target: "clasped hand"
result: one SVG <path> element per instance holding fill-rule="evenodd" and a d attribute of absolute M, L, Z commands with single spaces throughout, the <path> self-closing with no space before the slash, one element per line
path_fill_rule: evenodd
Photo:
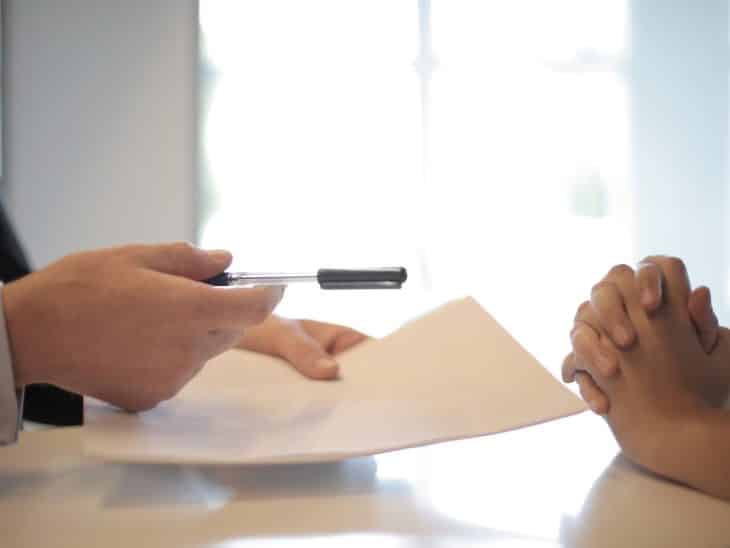
<path fill-rule="evenodd" d="M 686 426 L 698 423 L 697 417 L 725 402 L 730 384 L 730 331 L 719 326 L 711 304 L 710 291 L 702 286 L 692 291 L 685 266 L 680 259 L 657 256 L 644 259 L 635 270 L 625 265 L 616 266 L 592 289 L 590 299 L 579 306 L 571 334 L 572 350 L 563 363 L 563 377 L 566 382 L 578 381 L 582 396 L 594 411 L 604 416 L 626 455 L 634 461 L 659 473 L 676 477 L 668 460 L 681 452 L 667 446 L 673 439 L 680 439 Z"/>

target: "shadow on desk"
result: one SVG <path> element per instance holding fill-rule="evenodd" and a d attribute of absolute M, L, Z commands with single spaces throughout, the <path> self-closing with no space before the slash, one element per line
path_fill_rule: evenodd
<path fill-rule="evenodd" d="M 730 504 L 656 478 L 617 457 L 606 468 L 603 458 L 578 482 L 586 487 L 574 505 L 559 491 L 567 489 L 563 479 L 577 474 L 574 461 L 564 458 L 566 442 L 582 431 L 576 426 L 589 418 L 576 418 L 500 436 L 412 450 L 383 457 L 354 459 L 337 463 L 261 466 L 191 466 L 105 463 L 83 456 L 80 429 L 27 433 L 17 446 L 0 450 L 0 514 L 4 527 L 1 546 L 102 546 L 106 548 L 183 547 L 245 548 L 251 545 L 404 547 L 417 546 L 468 548 L 479 546 L 531 547 L 730 548 Z M 592 430 L 581 439 L 576 455 L 600 442 L 602 432 Z"/>
<path fill-rule="evenodd" d="M 199 504 L 219 507 L 230 501 L 258 501 L 262 499 L 269 499 L 343 495 L 364 495 L 373 493 L 378 487 L 376 479 L 377 466 L 374 458 L 370 457 L 338 462 L 311 464 L 287 464 L 263 466 L 183 466 L 156 464 L 139 464 L 115 465 L 120 471 L 114 486 L 109 489 L 103 501 L 104 507 L 111 508 L 138 507 L 142 505 L 158 506 L 162 504 Z M 392 484 L 391 489 L 407 492 L 408 483 Z"/>
<path fill-rule="evenodd" d="M 639 468 L 619 454 L 593 486 L 577 518 L 565 518 L 561 528 L 561 539 L 565 547 L 585 547 L 649 546 L 664 547 L 677 546 L 699 548 L 730 548 L 730 503 L 707 496 L 693 489 L 660 478 Z"/>
<path fill-rule="evenodd" d="M 105 511 L 139 510 L 146 506 L 151 509 L 174 506 L 178 515 L 187 505 L 190 515 L 176 526 L 175 536 L 193 545 L 202 544 L 215 537 L 221 546 L 237 546 L 263 538 L 310 538 L 315 546 L 318 538 L 344 539 L 340 536 L 370 536 L 419 537 L 425 533 L 451 537 L 458 545 L 475 543 L 486 539 L 515 538 L 513 533 L 506 533 L 452 519 L 431 507 L 417 486 L 408 481 L 378 479 L 376 458 L 368 457 L 339 462 L 315 464 L 288 464 L 264 466 L 212 466 L 118 465 L 120 473 L 113 486 L 106 491 L 102 502 Z M 156 529 L 150 529 L 146 535 L 160 534 Z"/>
<path fill-rule="evenodd" d="M 364 458 L 334 463 L 298 465 L 189 467 L 138 465 L 121 465 L 114 487 L 105 491 L 103 503 L 107 509 L 140 508 L 146 505 L 207 508 L 207 513 L 193 512 L 193 518 L 183 525 L 186 539 L 203 541 L 214 537 L 220 541 L 263 538 L 337 537 L 345 535 L 389 535 L 401 538 L 421 538 L 425 535 L 448 540 L 447 546 L 469 546 L 493 540 L 507 539 L 516 546 L 613 547 L 655 547 L 730 548 L 730 504 L 645 472 L 618 455 L 595 480 L 576 517 L 565 515 L 566 508 L 551 506 L 550 497 L 530 496 L 530 490 L 555 489 L 555 483 L 548 477 L 566 477 L 570 469 L 558 469 L 562 460 L 547 458 L 551 451 L 535 430 L 454 445 L 455 458 L 433 462 L 431 473 L 413 473 L 390 479 L 378 473 L 378 459 Z M 432 488 L 435 477 L 447 481 L 464 480 L 459 468 L 466 467 L 474 485 L 490 475 L 501 474 L 508 478 L 513 491 L 485 490 L 478 497 L 462 482 L 462 493 L 479 512 L 508 502 L 516 494 L 526 497 L 521 530 L 502 531 L 492 528 L 499 522 L 487 516 L 479 523 L 466 521 L 440 511 L 439 491 Z M 519 454 L 517 442 L 524 438 L 538 441 L 542 449 L 541 459 L 520 461 L 513 458 L 509 469 L 470 467 L 466 455 L 480 455 L 474 462 L 495 464 L 499 451 L 505 457 Z M 533 512 L 546 516 L 557 510 L 556 519 L 563 511 L 558 538 L 529 536 L 529 519 L 540 519 Z M 444 449 L 421 449 L 412 451 L 413 465 Z M 526 465 L 536 471 L 529 490 L 512 481 L 525 481 Z M 557 438 L 556 431 L 570 426 L 566 423 L 543 427 L 543 434 Z M 539 498 L 545 498 L 545 505 L 533 504 Z M 562 450 L 554 448 L 556 458 Z"/>

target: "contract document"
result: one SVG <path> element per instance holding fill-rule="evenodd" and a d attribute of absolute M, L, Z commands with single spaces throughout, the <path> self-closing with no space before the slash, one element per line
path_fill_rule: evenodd
<path fill-rule="evenodd" d="M 334 381 L 307 380 L 279 359 L 234 349 L 212 360 L 176 397 L 145 413 L 131 414 L 94 400 L 86 401 L 84 443 L 86 454 L 107 460 L 130 462 L 216 464 L 296 463 L 334 461 L 446 441 L 493 434 L 586 411 L 586 405 L 556 379 L 472 298 L 454 301 L 408 323 L 384 338 L 366 342 L 339 356 L 340 378 Z"/>

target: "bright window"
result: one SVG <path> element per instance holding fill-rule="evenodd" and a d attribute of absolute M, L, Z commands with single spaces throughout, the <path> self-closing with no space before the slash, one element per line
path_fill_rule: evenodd
<path fill-rule="evenodd" d="M 555 373 L 568 347 L 567 333 L 576 307 L 608 265 L 632 257 L 631 200 L 627 178 L 629 117 L 626 80 L 622 69 L 627 47 L 626 4 L 620 1 L 484 1 L 202 0 L 201 5 L 203 93 L 203 175 L 201 241 L 204 246 L 232 248 L 236 256 L 235 268 L 253 271 L 308 271 L 324 266 L 359 267 L 403 264 L 411 274 L 403 292 L 330 293 L 292 286 L 280 308 L 281 314 L 343 322 L 380 336 L 424 310 L 450 298 L 472 293 Z M 576 257 L 575 246 L 586 251 Z"/>

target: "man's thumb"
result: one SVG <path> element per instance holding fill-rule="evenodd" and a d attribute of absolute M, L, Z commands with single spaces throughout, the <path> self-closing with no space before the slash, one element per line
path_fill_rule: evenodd
<path fill-rule="evenodd" d="M 712 307 L 710 291 L 707 287 L 699 287 L 692 291 L 689 297 L 688 306 L 690 317 L 696 329 L 702 347 L 707 353 L 711 353 L 718 341 L 719 331 L 719 323 Z"/>
<path fill-rule="evenodd" d="M 225 250 L 215 250 L 209 251 L 201 249 L 186 242 L 178 242 L 176 243 L 144 246 L 140 246 L 139 258 L 144 266 L 157 271 L 196 280 L 204 280 L 222 272 L 232 263 L 232 254 Z"/>

